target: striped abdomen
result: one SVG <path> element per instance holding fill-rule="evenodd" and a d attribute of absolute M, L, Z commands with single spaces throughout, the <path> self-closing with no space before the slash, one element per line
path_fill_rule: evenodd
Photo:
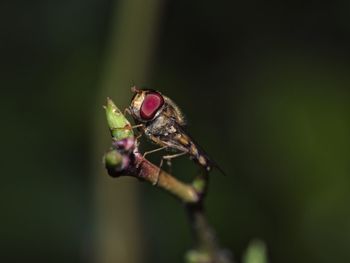
<path fill-rule="evenodd" d="M 179 144 L 184 148 L 183 150 L 187 151 L 190 156 L 191 160 L 192 159 L 198 164 L 204 168 L 206 169 L 204 170 L 210 171 L 213 165 L 212 161 L 210 160 L 206 154 L 199 146 L 199 145 L 194 142 L 192 138 L 191 138 L 187 135 L 183 133 L 177 133 L 175 137 L 174 138 L 178 144 Z"/>

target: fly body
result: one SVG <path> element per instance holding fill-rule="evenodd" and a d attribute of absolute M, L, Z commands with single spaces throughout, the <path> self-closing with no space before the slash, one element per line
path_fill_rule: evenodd
<path fill-rule="evenodd" d="M 171 158 L 186 154 L 198 164 L 209 172 L 214 166 L 217 167 L 215 163 L 209 159 L 207 155 L 199 146 L 188 134 L 185 130 L 186 121 L 179 107 L 169 98 L 163 95 L 159 91 L 148 89 L 138 89 L 134 86 L 132 90 L 134 94 L 129 107 L 129 110 L 136 123 L 148 139 L 162 147 L 159 149 L 171 150 L 175 150 L 180 153 L 163 157 L 170 160 Z M 222 170 L 218 167 L 220 171 Z"/>

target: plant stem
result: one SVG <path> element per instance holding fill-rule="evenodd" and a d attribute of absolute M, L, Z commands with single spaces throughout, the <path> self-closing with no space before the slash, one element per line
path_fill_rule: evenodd
<path fill-rule="evenodd" d="M 192 185 L 184 183 L 180 181 L 166 172 L 142 157 L 143 156 L 138 156 L 138 161 L 141 162 L 139 166 L 139 172 L 138 177 L 143 179 L 167 191 L 185 203 L 197 203 L 199 199 L 199 196 L 195 189 Z"/>
<path fill-rule="evenodd" d="M 205 171 L 196 176 L 191 185 L 184 183 L 162 170 L 157 166 L 145 159 L 138 149 L 138 143 L 133 133 L 120 132 L 125 127 L 130 127 L 129 122 L 111 100 L 108 100 L 105 109 L 110 130 L 114 141 L 110 150 L 105 155 L 105 165 L 109 173 L 112 177 L 131 176 L 150 183 L 168 192 L 186 204 L 186 208 L 189 216 L 189 219 L 197 246 L 186 254 L 186 262 L 191 263 L 232 263 L 226 251 L 220 249 L 215 233 L 208 223 L 206 218 L 203 204 L 208 188 L 208 173 Z"/>

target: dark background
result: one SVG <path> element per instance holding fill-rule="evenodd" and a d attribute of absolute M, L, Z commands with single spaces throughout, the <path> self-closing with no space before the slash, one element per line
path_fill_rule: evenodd
<path fill-rule="evenodd" d="M 131 98 L 130 86 L 135 85 L 156 89 L 174 99 L 186 114 L 191 134 L 224 169 L 228 177 L 213 171 L 207 205 L 208 216 L 219 236 L 222 245 L 232 250 L 238 262 L 251 239 L 260 238 L 266 243 L 270 262 L 350 262 L 349 246 L 350 242 L 350 138 L 350 73 L 350 1 L 332 1 L 325 4 L 318 1 L 144 1 L 137 0 L 121 1 L 93 0 L 53 1 L 4 1 L 0 2 L 1 93 L 0 102 L 1 133 L 0 234 L 0 262 L 182 262 L 184 252 L 193 245 L 183 207 L 174 199 L 157 189 L 130 178 L 110 179 L 104 171 L 101 158 L 110 141 L 102 106 L 108 94 L 123 109 Z M 196 167 L 184 157 L 173 162 L 174 174 L 188 180 Z M 135 233 L 117 230 L 125 226 L 123 222 L 128 222 Z M 123 259 L 115 252 L 120 247 L 127 250 Z M 119 198 L 112 197 L 114 192 L 120 193 Z M 159 155 L 150 158 L 157 163 Z M 124 184 L 123 191 L 116 191 Z M 122 221 L 110 220 L 114 217 Z"/>

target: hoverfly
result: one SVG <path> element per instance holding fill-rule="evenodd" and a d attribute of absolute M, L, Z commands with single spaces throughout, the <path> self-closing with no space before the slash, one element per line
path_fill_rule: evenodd
<path fill-rule="evenodd" d="M 208 156 L 192 138 L 188 134 L 185 130 L 186 123 L 183 115 L 179 107 L 169 98 L 163 95 L 159 91 L 148 89 L 139 89 L 133 86 L 131 91 L 135 93 L 127 110 L 131 114 L 135 121 L 136 125 L 147 138 L 162 147 L 148 152 L 147 151 L 144 155 L 161 150 L 175 150 L 179 153 L 163 156 L 161 163 L 162 165 L 163 159 L 169 161 L 173 158 L 188 154 L 190 158 L 201 167 L 202 167 L 208 172 L 214 167 L 218 168 L 224 175 L 224 172 L 218 167 L 216 163 L 210 160 Z"/>

